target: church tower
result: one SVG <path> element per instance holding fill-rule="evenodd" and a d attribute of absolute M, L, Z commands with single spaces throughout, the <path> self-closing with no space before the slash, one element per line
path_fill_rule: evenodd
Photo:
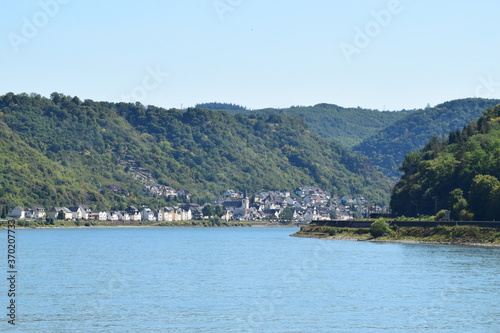
<path fill-rule="evenodd" d="M 249 200 L 247 191 L 245 188 L 244 194 L 244 198 L 242 200 L 242 207 L 246 212 L 249 208 L 250 200 Z"/>

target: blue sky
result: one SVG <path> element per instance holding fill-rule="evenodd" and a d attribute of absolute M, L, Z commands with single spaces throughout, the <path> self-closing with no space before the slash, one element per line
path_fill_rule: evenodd
<path fill-rule="evenodd" d="M 197 103 L 217 101 L 241 104 L 250 108 L 281 107 L 322 103 L 390 110 L 419 108 L 458 98 L 473 97 L 500 98 L 500 44 L 498 34 L 500 30 L 500 3 L 496 0 L 442 0 L 361 0 L 353 1 L 321 0 L 297 1 L 271 0 L 147 0 L 137 1 L 53 0 L 5 1 L 0 16 L 0 95 L 9 92 L 34 92 L 47 96 L 54 91 L 86 99 L 113 101 L 138 101 L 168 108 L 192 106 Z"/>

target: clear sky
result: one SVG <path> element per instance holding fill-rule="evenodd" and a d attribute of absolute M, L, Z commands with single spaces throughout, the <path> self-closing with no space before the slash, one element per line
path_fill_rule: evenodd
<path fill-rule="evenodd" d="M 474 97 L 500 98 L 500 0 L 299 0 L 144 0 L 138 1 L 120 0 L 24 0 L 3 2 L 0 17 L 0 94 L 9 93 L 34 92 L 46 96 L 55 91 L 85 99 L 112 101 L 138 101 L 168 108 L 193 106 L 197 103 L 214 101 L 240 104 L 250 108 L 281 107 L 322 103 L 390 110 L 421 108 L 457 98 Z"/>

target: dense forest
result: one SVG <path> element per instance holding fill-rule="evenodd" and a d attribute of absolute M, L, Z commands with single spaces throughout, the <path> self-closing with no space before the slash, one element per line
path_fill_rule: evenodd
<path fill-rule="evenodd" d="M 432 108 L 416 111 L 399 120 L 353 147 L 353 151 L 369 157 L 373 165 L 377 167 L 387 176 L 395 180 L 399 179 L 401 175 L 399 168 L 406 154 L 422 149 L 431 137 L 436 136 L 441 137 L 446 136 L 450 132 L 459 129 L 478 118 L 490 107 L 500 104 L 500 100 L 473 98 L 468 98 L 444 103 Z"/>
<path fill-rule="evenodd" d="M 408 154 L 402 164 L 401 170 L 404 174 L 401 179 L 394 188 L 391 200 L 391 206 L 395 214 L 408 216 L 433 215 L 444 209 L 450 210 L 452 220 L 500 220 L 500 105 L 489 109 L 477 120 L 460 130 L 452 131 L 447 139 L 443 140 L 437 137 L 433 137 L 422 150 Z"/>
<path fill-rule="evenodd" d="M 468 98 L 443 103 L 434 107 L 409 111 L 405 110 L 392 112 L 358 108 L 345 108 L 330 104 L 319 104 L 309 107 L 299 106 L 282 109 L 238 110 L 232 110 L 228 108 L 228 112 L 265 116 L 273 114 L 289 114 L 302 117 L 308 125 L 311 131 L 327 139 L 333 140 L 356 153 L 362 154 L 370 158 L 371 163 L 393 181 L 397 181 L 401 175 L 399 168 L 406 154 L 422 149 L 429 139 L 435 135 L 440 137 L 458 129 L 481 116 L 489 107 L 499 104 L 500 100 L 475 98 Z M 223 103 L 210 103 L 215 105 Z"/>
<path fill-rule="evenodd" d="M 186 110 L 166 109 L 138 104 L 97 102 L 54 93 L 48 99 L 36 94 L 9 94 L 0 97 L 0 155 L 2 159 L 0 177 L 0 204 L 12 206 L 16 204 L 73 205 L 83 203 L 98 207 L 123 209 L 126 204 L 161 204 L 163 199 L 151 196 L 145 189 L 145 183 L 157 183 L 191 191 L 194 200 L 209 200 L 228 188 L 251 191 L 284 189 L 293 190 L 297 185 L 318 186 L 339 195 L 362 195 L 373 202 L 384 203 L 389 197 L 390 189 L 389 180 L 373 169 L 366 158 L 351 153 L 337 143 L 324 139 L 310 131 L 302 118 L 290 115 L 232 115 L 222 111 L 194 108 Z"/>
<path fill-rule="evenodd" d="M 318 134 L 326 139 L 333 140 L 348 148 L 360 143 L 365 139 L 375 134 L 379 131 L 406 117 L 412 111 L 391 112 L 357 108 L 345 108 L 332 104 L 316 104 L 318 105 L 308 107 L 302 106 L 298 106 L 282 109 L 277 109 L 271 108 L 258 110 L 234 111 L 228 111 L 234 113 L 242 113 L 246 115 L 268 116 L 272 114 L 289 114 L 303 118 L 308 125 L 311 131 Z"/>

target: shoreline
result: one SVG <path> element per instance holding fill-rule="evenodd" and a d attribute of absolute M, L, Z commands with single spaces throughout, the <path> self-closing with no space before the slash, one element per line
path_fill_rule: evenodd
<path fill-rule="evenodd" d="M 108 228 L 255 228 L 294 227 L 298 228 L 297 224 L 284 224 L 273 222 L 252 222 L 224 223 L 220 225 L 206 225 L 207 220 L 202 222 L 193 224 L 191 223 L 186 223 L 178 224 L 174 222 L 170 225 L 162 224 L 110 224 L 80 225 L 76 225 L 73 223 L 69 225 L 60 224 L 54 225 L 44 225 L 22 226 L 16 225 L 16 229 L 22 230 L 29 229 L 85 229 Z M 0 229 L 8 229 L 7 226 L 0 226 Z"/>
<path fill-rule="evenodd" d="M 406 239 L 388 239 L 366 238 L 350 236 L 344 236 L 340 235 L 332 236 L 322 237 L 318 235 L 308 235 L 303 233 L 301 234 L 297 231 L 297 233 L 290 235 L 291 237 L 306 238 L 312 238 L 326 240 L 349 241 L 361 241 L 379 243 L 390 243 L 413 244 L 445 245 L 468 246 L 477 247 L 500 248 L 500 243 L 489 243 L 467 242 L 461 242 L 459 241 L 455 242 L 433 241 L 426 240 Z"/>

